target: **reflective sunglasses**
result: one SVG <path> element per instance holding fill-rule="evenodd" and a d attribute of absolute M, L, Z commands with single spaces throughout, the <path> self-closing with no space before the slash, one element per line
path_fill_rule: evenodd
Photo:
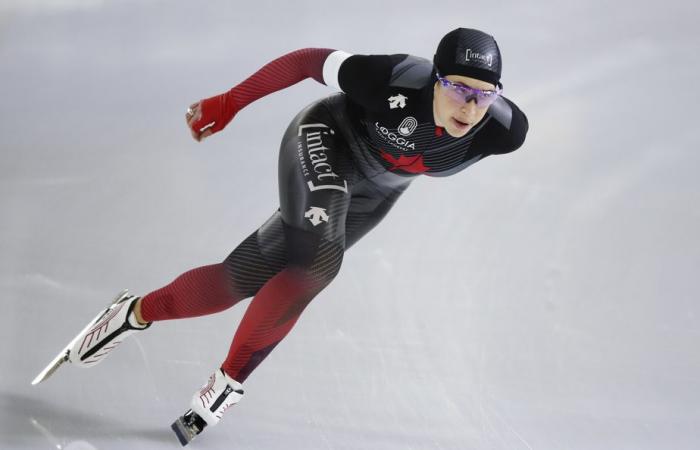
<path fill-rule="evenodd" d="M 502 92 L 502 86 L 499 81 L 496 90 L 483 90 L 470 87 L 460 83 L 455 83 L 447 79 L 442 77 L 437 72 L 437 78 L 443 88 L 448 98 L 460 104 L 467 103 L 473 99 L 478 107 L 488 107 L 499 97 Z"/>

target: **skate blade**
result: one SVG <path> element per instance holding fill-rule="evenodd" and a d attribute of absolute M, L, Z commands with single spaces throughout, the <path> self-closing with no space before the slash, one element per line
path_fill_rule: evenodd
<path fill-rule="evenodd" d="M 173 430 L 179 441 L 183 447 L 193 440 L 199 433 L 190 426 L 186 425 L 183 421 L 183 417 L 181 416 L 171 425 L 171 429 Z"/>
<path fill-rule="evenodd" d="M 66 350 L 55 357 L 43 371 L 37 375 L 31 383 L 33 385 L 35 385 L 50 377 L 64 362 L 68 361 L 69 357 L 69 350 Z"/>
<path fill-rule="evenodd" d="M 103 309 L 94 319 L 90 321 L 84 329 L 74 338 L 69 343 L 34 379 L 31 383 L 33 385 L 37 385 L 51 376 L 63 363 L 68 361 L 70 350 L 73 346 L 97 321 L 103 314 L 104 310 Z M 110 306 L 116 303 L 126 295 L 128 291 L 124 290 L 114 299 Z"/>

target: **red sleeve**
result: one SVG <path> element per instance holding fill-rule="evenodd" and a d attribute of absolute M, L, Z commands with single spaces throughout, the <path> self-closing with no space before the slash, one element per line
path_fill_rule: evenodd
<path fill-rule="evenodd" d="M 268 63 L 255 73 L 229 91 L 240 110 L 250 103 L 266 95 L 288 87 L 307 78 L 312 78 L 321 83 L 325 84 L 323 78 L 323 65 L 328 55 L 335 50 L 323 48 L 304 48 L 284 55 Z"/>
<path fill-rule="evenodd" d="M 202 117 L 192 123 L 192 128 L 200 133 L 208 128 L 215 132 L 220 131 L 230 122 L 238 111 L 259 98 L 293 85 L 307 78 L 312 78 L 321 83 L 325 84 L 323 77 L 323 65 L 328 55 L 334 51 L 333 49 L 321 48 L 303 48 L 284 55 L 268 63 L 252 75 L 225 93 L 201 101 Z"/>

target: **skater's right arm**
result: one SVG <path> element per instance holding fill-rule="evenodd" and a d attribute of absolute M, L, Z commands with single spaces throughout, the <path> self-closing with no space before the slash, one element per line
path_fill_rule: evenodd
<path fill-rule="evenodd" d="M 323 77 L 324 63 L 329 54 L 333 53 L 334 49 L 320 48 L 303 48 L 282 56 L 268 63 L 248 78 L 225 93 L 199 101 L 191 106 L 192 114 L 187 114 L 186 119 L 194 138 L 199 141 L 208 136 L 223 129 L 241 109 L 261 97 L 293 85 L 307 78 L 313 78 L 317 81 L 325 84 Z"/>

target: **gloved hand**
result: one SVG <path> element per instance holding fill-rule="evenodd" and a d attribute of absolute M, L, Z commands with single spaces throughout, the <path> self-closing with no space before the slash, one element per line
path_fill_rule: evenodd
<path fill-rule="evenodd" d="M 192 104 L 188 109 L 186 115 L 186 120 L 189 128 L 194 139 L 199 141 L 223 129 L 233 118 L 239 110 L 233 98 L 232 91 L 226 93 L 211 97 Z"/>

